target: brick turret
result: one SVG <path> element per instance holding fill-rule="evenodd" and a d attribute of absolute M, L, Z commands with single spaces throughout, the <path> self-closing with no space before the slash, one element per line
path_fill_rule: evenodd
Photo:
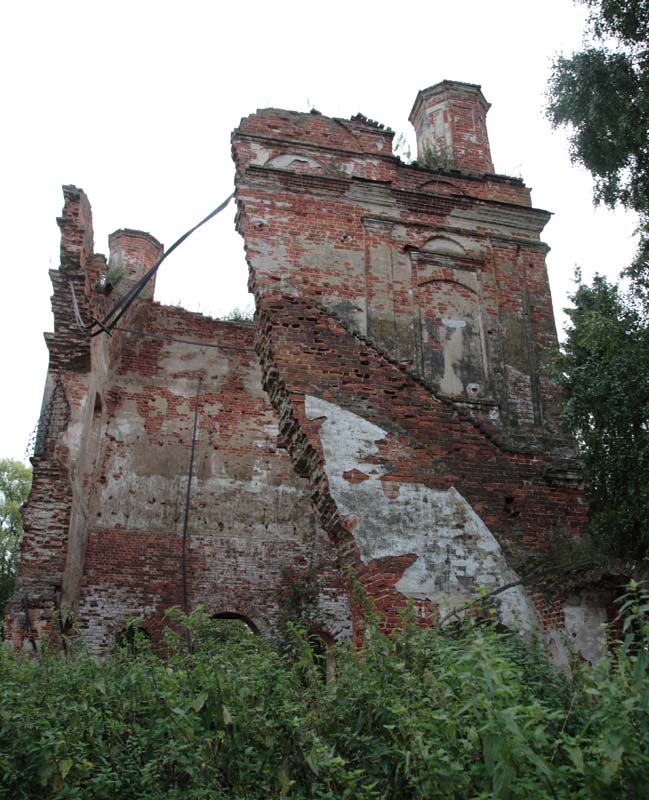
<path fill-rule="evenodd" d="M 110 234 L 109 239 L 110 256 L 108 265 L 110 270 L 118 270 L 123 271 L 124 286 L 134 283 L 142 277 L 155 263 L 161 256 L 164 250 L 163 245 L 149 233 L 130 229 L 121 229 Z M 144 289 L 140 296 L 141 299 L 153 299 L 155 284 L 155 274 Z"/>
<path fill-rule="evenodd" d="M 419 91 L 409 118 L 416 131 L 417 139 L 418 160 L 422 163 L 433 161 L 441 167 L 452 167 L 465 172 L 484 174 L 494 172 L 489 143 L 486 122 L 486 115 L 490 105 L 483 96 L 480 85 L 445 80 L 426 89 Z"/>

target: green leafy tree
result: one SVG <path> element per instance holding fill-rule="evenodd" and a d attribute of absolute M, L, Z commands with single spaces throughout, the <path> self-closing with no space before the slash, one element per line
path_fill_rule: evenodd
<path fill-rule="evenodd" d="M 18 461 L 7 459 L 0 459 L 0 625 L 4 614 L 4 609 L 14 590 L 16 566 L 19 546 L 23 531 L 21 508 L 30 491 L 32 474 L 31 468 Z"/>
<path fill-rule="evenodd" d="M 643 303 L 649 303 L 649 0 L 578 0 L 590 8 L 585 49 L 568 57 L 561 56 L 555 61 L 548 91 L 547 114 L 553 126 L 568 129 L 572 160 L 587 168 L 595 178 L 594 201 L 613 208 L 620 205 L 638 214 L 639 245 L 636 257 L 623 274 L 632 279 L 632 290 Z"/>
<path fill-rule="evenodd" d="M 568 338 L 560 360 L 561 378 L 567 397 L 566 418 L 578 440 L 589 485 L 592 517 L 591 527 L 595 544 L 611 555 L 644 558 L 649 552 L 649 381 L 649 179 L 649 0 L 580 0 L 590 8 L 585 49 L 555 61 L 548 91 L 547 114 L 554 127 L 567 127 L 573 161 L 586 167 L 595 178 L 594 200 L 612 208 L 620 205 L 638 214 L 640 242 L 636 257 L 622 274 L 631 279 L 630 291 L 626 293 L 597 276 L 590 287 L 579 282 L 569 314 Z"/>
<path fill-rule="evenodd" d="M 560 359 L 561 376 L 566 396 L 565 415 L 578 440 L 587 477 L 591 504 L 591 530 L 599 550 L 613 556 L 640 559 L 649 553 L 649 328 L 645 317 L 618 288 L 597 276 L 591 286 L 580 284 L 573 298 L 574 308 L 567 310 L 571 323 Z"/>
<path fill-rule="evenodd" d="M 548 114 L 553 126 L 568 126 L 572 159 L 584 165 L 595 178 L 595 199 L 612 207 L 620 204 L 639 213 L 645 226 L 649 212 L 649 142 L 646 134 L 649 129 L 649 0 L 582 0 L 590 9 L 588 46 L 569 57 L 560 57 L 555 61 L 548 94 Z"/>

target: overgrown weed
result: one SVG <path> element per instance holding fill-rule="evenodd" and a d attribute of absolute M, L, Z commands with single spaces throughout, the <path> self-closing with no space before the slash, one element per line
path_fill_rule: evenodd
<path fill-rule="evenodd" d="M 36 660 L 0 653 L 0 798 L 102 799 L 269 798 L 377 800 L 497 798 L 574 798 L 598 800 L 649 796 L 649 758 L 646 735 L 649 707 L 649 590 L 634 583 L 622 600 L 617 629 L 624 639 L 593 668 L 575 663 L 571 678 L 555 669 L 540 650 L 498 630 L 494 620 L 470 618 L 448 627 L 421 629 L 407 612 L 400 632 L 390 637 L 381 634 L 378 619 L 370 614 L 362 652 L 344 644 L 328 652 L 332 667 L 327 680 L 303 628 L 287 626 L 292 642 L 286 652 L 244 630 L 211 619 L 200 609 L 187 616 L 176 612 L 166 637 L 167 657 L 156 657 L 145 637 L 129 637 L 111 658 L 97 659 L 78 647 L 70 657 L 46 650 Z"/>

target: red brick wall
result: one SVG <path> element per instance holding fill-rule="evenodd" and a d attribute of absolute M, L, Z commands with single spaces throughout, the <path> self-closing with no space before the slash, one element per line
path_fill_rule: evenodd
<path fill-rule="evenodd" d="M 491 162 L 484 128 L 482 163 L 439 171 L 401 163 L 376 143 L 346 137 L 356 124 L 269 109 L 244 119 L 232 139 L 237 173 L 238 230 L 243 234 L 259 316 L 258 346 L 266 389 L 276 410 L 298 474 L 308 477 L 321 523 L 389 627 L 399 624 L 399 614 L 410 597 L 426 621 L 444 614 L 439 592 L 441 560 L 435 529 L 437 513 L 441 542 L 455 542 L 449 508 L 461 509 L 470 520 L 452 561 L 457 596 L 448 603 L 456 608 L 460 596 L 475 596 L 481 583 L 491 589 L 517 578 L 515 568 L 557 536 L 580 536 L 588 515 L 570 444 L 562 433 L 557 389 L 545 367 L 557 343 L 541 233 L 549 214 L 531 207 L 529 192 L 521 181 L 487 174 Z M 543 601 L 519 591 L 517 603 L 552 628 L 566 598 Z M 349 444 L 332 445 L 332 432 L 337 429 L 351 437 L 374 433 L 375 439 L 361 442 L 357 464 Z M 383 519 L 388 541 L 373 549 L 367 532 L 384 535 L 373 518 Z M 410 497 L 420 506 L 416 524 L 399 498 Z M 421 544 L 423 519 L 431 523 L 426 546 Z M 428 579 L 413 580 L 429 559 Z M 438 507 L 432 516 L 422 506 L 431 499 Z M 479 527 L 482 540 L 469 541 Z M 482 564 L 492 571 L 481 579 Z M 314 419 L 307 405 L 322 413 Z M 363 618 L 357 605 L 356 628 Z"/>
<path fill-rule="evenodd" d="M 380 354 L 370 343 L 345 329 L 324 310 L 306 301 L 281 297 L 261 299 L 260 349 L 265 386 L 280 415 L 281 425 L 298 472 L 309 477 L 322 524 L 338 547 L 342 560 L 353 567 L 368 595 L 385 615 L 387 626 L 396 625 L 407 598 L 393 587 L 415 558 L 410 554 L 362 564 L 353 535 L 356 520 L 339 513 L 329 488 L 317 422 L 305 417 L 304 396 L 313 394 L 371 420 L 391 433 L 380 445 L 375 464 L 385 467 L 384 490 L 389 497 L 390 485 L 413 483 L 439 491 L 455 487 L 481 518 L 513 562 L 537 548 L 546 546 L 550 536 L 578 536 L 585 526 L 587 510 L 580 485 L 570 473 L 571 464 L 562 464 L 544 456 L 510 452 L 502 448 L 450 403 L 437 401 L 420 381 Z M 436 616 L 436 609 L 425 603 L 419 603 L 429 616 Z M 350 483 L 359 479 L 352 474 L 347 477 Z"/>
<path fill-rule="evenodd" d="M 542 449 L 564 447 L 554 387 L 544 368 L 557 341 L 544 257 L 547 248 L 538 238 L 549 214 L 529 207 L 529 192 L 521 181 L 489 175 L 478 176 L 456 171 L 447 174 L 405 165 L 367 142 L 365 152 L 344 133 L 361 125 L 307 114 L 267 110 L 243 120 L 232 141 L 238 172 L 239 231 L 244 235 L 251 270 L 250 285 L 258 297 L 267 292 L 310 297 L 322 303 L 356 331 L 371 338 L 384 352 L 411 367 L 437 391 L 463 402 L 475 416 L 493 424 L 507 440 Z M 466 286 L 474 299 L 475 339 L 481 340 L 482 363 L 476 371 L 465 356 L 456 356 L 454 392 L 439 389 L 444 371 L 438 345 L 427 336 L 425 316 L 444 317 L 443 309 L 431 306 L 430 282 L 444 272 L 450 285 Z M 477 394 L 471 393 L 472 373 L 483 374 Z M 426 366 L 438 359 L 436 375 Z M 386 132 L 376 130 L 375 136 L 382 140 Z"/>
<path fill-rule="evenodd" d="M 34 486 L 28 505 L 16 596 L 8 615 L 8 634 L 19 646 L 26 638 L 23 598 L 27 600 L 34 635 L 58 634 L 55 607 L 61 602 L 63 622 L 75 626 L 94 650 L 110 648 L 130 617 L 139 616 L 154 639 L 159 635 L 167 608 L 184 605 L 186 583 L 188 608 L 203 605 L 211 614 L 239 614 L 264 635 L 276 636 L 288 583 L 312 575 L 318 591 L 317 610 L 311 609 L 312 624 L 337 639 L 351 635 L 350 609 L 334 553 L 312 510 L 308 482 L 296 475 L 279 433 L 277 415 L 262 388 L 252 325 L 221 322 L 139 298 L 112 334 L 89 339 L 81 334 L 73 315 L 68 277 L 74 280 L 83 317 L 102 316 L 118 296 L 159 257 L 162 248 L 149 234 L 122 230 L 113 235 L 110 265 L 124 269 L 124 279 L 108 298 L 103 292 L 106 260 L 92 253 L 91 209 L 82 191 L 66 186 L 61 269 L 53 272 L 55 333 L 48 338 L 51 355 L 45 405 L 55 398 L 55 425 L 46 414 L 34 463 Z M 197 384 L 200 380 L 198 428 L 185 548 L 186 571 L 183 577 L 183 535 Z"/>
<path fill-rule="evenodd" d="M 156 305 L 142 311 L 135 332 L 125 338 L 118 370 L 104 398 L 106 410 L 100 454 L 93 479 L 95 518 L 91 521 L 78 614 L 87 639 L 99 648 L 108 645 L 129 616 L 142 614 L 145 627 L 156 630 L 166 607 L 183 605 L 181 547 L 197 381 L 201 381 L 193 485 L 188 523 L 187 580 L 190 608 L 202 603 L 211 614 L 236 613 L 248 618 L 257 629 L 271 636 L 277 627 L 283 578 L 287 570 L 306 570 L 311 562 L 319 562 L 323 592 L 339 593 L 340 580 L 312 511 L 306 481 L 295 476 L 286 450 L 278 448 L 278 428 L 275 413 L 261 387 L 261 375 L 253 347 L 254 330 L 251 325 L 213 321 L 181 310 Z M 350 624 L 343 619 L 332 628 L 334 633 Z"/>

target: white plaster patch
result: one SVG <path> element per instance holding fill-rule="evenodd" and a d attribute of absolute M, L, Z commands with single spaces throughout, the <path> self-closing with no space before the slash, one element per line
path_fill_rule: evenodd
<path fill-rule="evenodd" d="M 69 422 L 64 435 L 64 441 L 66 445 L 70 450 L 71 453 L 75 453 L 79 451 L 84 428 L 82 419 L 76 419 L 76 420 Z"/>
<path fill-rule="evenodd" d="M 261 145 L 257 143 L 253 143 L 251 149 L 252 154 L 252 158 L 251 163 L 261 165 L 265 164 L 268 160 L 270 156 L 270 151 Z"/>
<path fill-rule="evenodd" d="M 169 347 L 159 355 L 159 364 L 164 375 L 171 376 L 178 372 L 199 371 L 203 370 L 206 360 L 205 351 L 199 347 L 192 346 L 185 344 L 179 344 L 179 346 Z M 222 352 L 218 352 L 210 363 L 210 377 L 214 380 L 223 379 L 230 373 L 229 358 Z M 182 395 L 185 382 L 185 378 L 167 381 L 167 388 L 175 386 L 182 387 L 178 393 Z"/>
<path fill-rule="evenodd" d="M 451 326 L 452 333 L 448 334 L 443 344 L 444 373 L 440 380 L 439 384 L 441 392 L 449 396 L 459 396 L 463 394 L 464 387 L 462 382 L 456 372 L 457 365 L 461 364 L 465 354 L 465 341 L 461 326 Z"/>
<path fill-rule="evenodd" d="M 323 418 L 320 435 L 331 493 L 342 515 L 353 515 L 358 521 L 353 534 L 364 562 L 383 557 L 413 554 L 417 557 L 395 586 L 404 596 L 432 600 L 444 614 L 476 597 L 481 586 L 491 590 L 517 579 L 516 574 L 508 567 L 498 542 L 469 504 L 455 488 L 444 491 L 433 490 L 421 484 L 390 481 L 392 492 L 383 491 L 386 469 L 371 458 L 378 453 L 377 443 L 387 437 L 387 431 L 363 418 L 321 398 L 305 395 L 305 409 L 308 419 Z M 535 627 L 534 612 L 522 588 L 514 587 L 499 595 L 501 618 L 509 626 L 525 632 Z M 342 475 L 356 469 L 369 477 L 358 483 L 350 483 Z"/>
<path fill-rule="evenodd" d="M 606 637 L 604 626 L 607 621 L 606 608 L 588 602 L 587 598 L 579 604 L 567 604 L 564 608 L 564 617 L 566 633 L 574 648 L 590 663 L 594 663 L 603 653 L 606 645 Z"/>
<path fill-rule="evenodd" d="M 575 597 L 563 607 L 564 617 L 564 628 L 550 627 L 545 633 L 546 648 L 552 661 L 569 674 L 571 667 L 571 660 L 576 652 L 593 665 L 606 651 L 606 636 L 605 625 L 607 621 L 607 610 L 601 600 L 587 595 L 580 597 Z"/>
<path fill-rule="evenodd" d="M 433 252 L 451 255 L 464 255 L 466 251 L 464 247 L 454 240 L 447 237 L 434 236 L 425 242 L 422 249 L 428 252 Z"/>

